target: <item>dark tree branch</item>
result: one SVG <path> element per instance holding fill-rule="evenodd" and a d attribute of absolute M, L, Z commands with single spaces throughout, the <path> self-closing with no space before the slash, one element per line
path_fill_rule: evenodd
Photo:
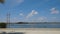
<path fill-rule="evenodd" d="M 0 3 L 4 3 L 4 0 L 0 0 Z"/>

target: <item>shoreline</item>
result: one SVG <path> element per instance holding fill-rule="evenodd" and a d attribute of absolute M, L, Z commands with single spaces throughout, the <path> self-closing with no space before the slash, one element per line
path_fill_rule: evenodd
<path fill-rule="evenodd" d="M 17 32 L 21 32 L 25 34 L 60 34 L 60 28 L 0 28 L 0 33 L 4 32 L 9 33 Z"/>

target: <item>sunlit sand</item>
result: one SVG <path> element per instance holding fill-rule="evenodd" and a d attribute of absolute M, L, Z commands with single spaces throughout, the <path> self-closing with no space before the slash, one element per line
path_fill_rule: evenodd
<path fill-rule="evenodd" d="M 11 32 L 22 32 L 26 34 L 60 34 L 60 28 L 9 28 L 3 29 L 5 28 L 1 29 L 0 28 L 0 33 L 3 32 L 8 32 L 6 33 Z"/>

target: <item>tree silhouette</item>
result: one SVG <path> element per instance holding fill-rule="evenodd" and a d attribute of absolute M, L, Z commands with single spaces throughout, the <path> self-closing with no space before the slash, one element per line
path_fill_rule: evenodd
<path fill-rule="evenodd" d="M 6 28 L 6 23 L 2 23 L 4 22 L 0 23 L 0 28 Z"/>
<path fill-rule="evenodd" d="M 0 3 L 4 3 L 4 0 L 0 0 Z"/>

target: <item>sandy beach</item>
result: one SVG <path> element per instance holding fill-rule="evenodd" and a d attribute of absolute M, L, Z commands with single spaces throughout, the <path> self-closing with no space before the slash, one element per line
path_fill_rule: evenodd
<path fill-rule="evenodd" d="M 6 33 L 11 32 L 22 32 L 26 34 L 60 34 L 60 28 L 5 28 L 7 29 L 1 28 L 0 30 L 0 34 L 2 32 L 8 32 Z"/>

